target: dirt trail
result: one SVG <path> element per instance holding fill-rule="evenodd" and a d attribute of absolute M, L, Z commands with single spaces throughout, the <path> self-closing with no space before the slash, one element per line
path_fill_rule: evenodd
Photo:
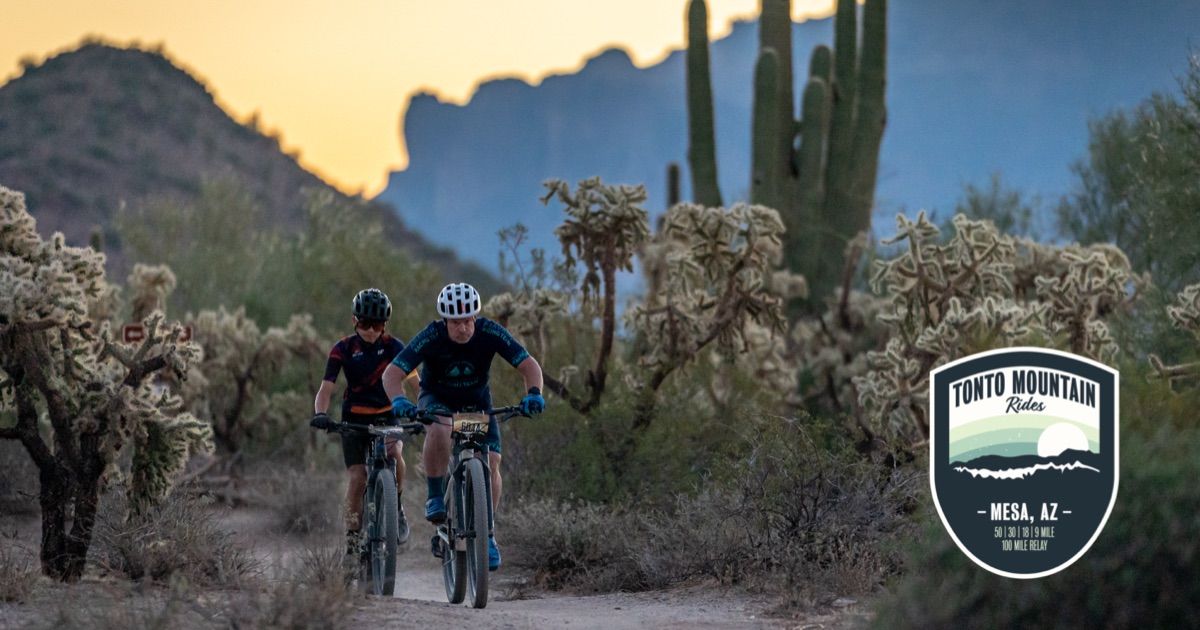
<path fill-rule="evenodd" d="M 696 587 L 671 591 L 631 594 L 624 593 L 587 596 L 538 593 L 538 597 L 514 599 L 514 579 L 511 568 L 491 574 L 492 592 L 487 609 L 479 610 L 446 603 L 438 561 L 424 548 L 412 548 L 405 553 L 399 567 L 396 597 L 390 599 L 370 598 L 357 608 L 355 621 L 399 623 L 403 625 L 442 621 L 469 623 L 474 627 L 527 628 L 567 627 L 574 628 L 772 628 L 793 626 L 783 620 L 762 618 L 768 603 L 710 588 Z M 421 541 L 415 532 L 413 543 L 428 541 L 428 535 Z"/>
<path fill-rule="evenodd" d="M 506 629 L 545 628 L 844 628 L 864 618 L 856 605 L 790 619 L 768 615 L 772 605 L 770 598 L 710 584 L 691 585 L 663 591 L 590 595 L 550 593 L 522 588 L 523 576 L 509 565 L 492 574 L 488 607 L 481 610 L 446 603 L 439 562 L 429 551 L 430 524 L 414 523 L 412 538 L 399 558 L 395 598 L 366 597 L 358 602 L 344 627 L 419 627 L 433 624 Z M 328 535 L 306 539 L 279 535 L 268 510 L 242 508 L 221 514 L 222 524 L 258 556 L 267 578 L 281 578 L 295 567 L 307 549 L 329 546 Z M 62 594 L 55 586 L 26 606 L 0 604 L 0 628 L 44 624 Z M 36 549 L 38 534 L 36 518 L 7 519 L 0 516 L 0 525 L 15 532 L 26 549 Z"/>
<path fill-rule="evenodd" d="M 395 596 L 391 598 L 368 597 L 357 605 L 349 627 L 409 627 L 437 623 L 466 624 L 480 628 L 765 628 L 830 627 L 824 618 L 793 620 L 765 616 L 771 605 L 770 600 L 711 585 L 696 585 L 664 591 L 587 595 L 551 593 L 520 588 L 524 577 L 509 565 L 490 575 L 490 596 L 487 608 L 479 610 L 446 602 L 439 560 L 430 554 L 429 542 L 434 528 L 426 522 L 413 522 L 411 539 L 399 556 Z M 291 559 L 304 551 L 306 542 L 285 538 L 272 545 L 264 545 L 263 519 L 248 510 L 240 510 L 225 522 L 248 541 L 253 541 L 264 564 L 278 568 L 291 564 Z M 503 551 L 503 532 L 499 537 Z"/>
<path fill-rule="evenodd" d="M 858 615 L 844 607 L 825 614 L 811 614 L 802 619 L 786 619 L 767 615 L 773 604 L 769 598 L 713 585 L 694 585 L 662 591 L 589 595 L 538 592 L 531 594 L 519 587 L 523 577 L 509 566 L 491 574 L 491 594 L 487 608 L 480 610 L 446 603 L 439 561 L 428 552 L 432 527 L 425 523 L 414 524 L 412 537 L 398 564 L 396 596 L 390 599 L 369 598 L 357 607 L 354 621 L 406 626 L 442 622 L 459 623 L 481 628 L 606 628 L 825 628 L 848 627 Z"/>

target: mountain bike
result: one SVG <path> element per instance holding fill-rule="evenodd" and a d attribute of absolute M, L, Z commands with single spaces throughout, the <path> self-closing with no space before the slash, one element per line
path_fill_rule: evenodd
<path fill-rule="evenodd" d="M 473 608 L 485 608 L 488 596 L 488 539 L 494 527 L 489 469 L 485 442 L 490 416 L 495 415 L 501 424 L 517 416 L 529 417 L 517 406 L 509 406 L 478 413 L 457 413 L 449 416 L 422 411 L 420 417 L 430 422 L 450 426 L 453 449 L 449 468 L 451 472 L 445 494 L 447 518 L 438 528 L 433 544 L 435 556 L 441 558 L 446 595 L 450 603 L 458 604 L 468 597 Z"/>
<path fill-rule="evenodd" d="M 363 521 L 365 532 L 365 550 L 359 569 L 359 580 L 366 593 L 390 597 L 394 594 L 396 561 L 399 542 L 399 524 L 396 482 L 396 462 L 387 452 L 387 439 L 400 440 L 424 432 L 422 423 L 407 423 L 396 426 L 355 424 L 341 422 L 331 424 L 327 430 L 347 435 L 356 434 L 368 434 L 371 440 L 365 463 L 369 473 L 363 503 Z"/>

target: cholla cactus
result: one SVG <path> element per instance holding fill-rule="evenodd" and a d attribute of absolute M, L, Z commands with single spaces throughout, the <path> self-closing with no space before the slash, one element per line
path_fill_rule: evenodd
<path fill-rule="evenodd" d="M 1167 311 L 1175 326 L 1190 332 L 1200 341 L 1200 284 L 1195 284 L 1187 287 L 1177 295 L 1178 305 L 1168 306 Z"/>
<path fill-rule="evenodd" d="M 792 293 L 805 289 L 801 279 L 775 269 L 780 260 L 783 225 L 777 212 L 766 207 L 739 204 L 729 209 L 680 204 L 667 211 L 662 234 L 665 247 L 663 281 L 660 291 L 630 309 L 625 318 L 647 344 L 640 362 L 647 375 L 639 384 L 643 389 L 643 402 L 634 426 L 648 424 L 654 395 L 667 377 L 713 343 L 725 356 L 737 356 L 757 349 L 760 359 L 780 353 L 773 346 L 782 347 L 785 324 L 783 305 Z"/>
<path fill-rule="evenodd" d="M 213 433 L 212 426 L 189 413 L 182 412 L 182 399 L 164 392 L 153 405 L 145 404 L 142 411 L 145 415 L 145 421 L 139 424 L 134 436 L 134 448 L 129 485 L 129 497 L 133 514 L 144 513 L 147 508 L 166 497 L 174 483 L 175 478 L 183 469 L 191 453 L 210 452 L 213 446 Z"/>
<path fill-rule="evenodd" d="M 192 344 L 177 344 L 178 328 L 162 329 L 162 314 L 151 314 L 146 320 L 146 339 L 132 347 L 113 339 L 109 322 L 97 323 L 88 309 L 114 297 L 104 277 L 104 256 L 90 249 L 68 247 L 58 232 L 45 242 L 38 234 L 34 220 L 25 209 L 24 196 L 0 186 L 0 396 L 0 402 L 15 412 L 16 425 L 0 428 L 0 438 L 19 439 L 40 471 L 40 498 L 43 526 L 41 559 L 44 572 L 59 579 L 74 580 L 81 576 L 91 539 L 99 494 L 113 474 L 122 449 L 133 441 L 142 456 L 134 474 L 159 480 L 150 494 L 160 493 L 191 450 L 206 444 L 203 428 L 159 401 L 147 383 L 157 372 L 184 374 L 198 349 Z M 52 427 L 52 446 L 43 437 L 38 425 L 43 416 Z M 185 440 L 171 427 L 192 426 Z M 163 439 L 151 442 L 140 437 L 161 432 Z M 69 533 L 66 526 L 68 513 L 72 523 Z"/>
<path fill-rule="evenodd" d="M 272 327 L 264 331 L 239 308 L 231 313 L 222 308 L 216 311 L 203 311 L 194 318 L 193 331 L 194 339 L 204 347 L 204 356 L 199 366 L 208 381 L 203 394 L 188 401 L 192 412 L 211 421 L 217 444 L 225 454 L 237 453 L 242 447 L 249 433 L 258 426 L 254 420 L 267 409 L 267 385 L 291 357 L 306 362 L 316 362 L 324 355 L 321 343 L 308 315 L 294 315 L 284 328 Z"/>
<path fill-rule="evenodd" d="M 1191 332 L 1200 342 L 1200 283 L 1185 287 L 1177 296 L 1177 305 L 1167 306 L 1167 312 L 1175 327 Z M 1200 362 L 1168 366 L 1156 355 L 1151 354 L 1149 359 L 1153 367 L 1161 377 L 1173 382 L 1200 378 Z"/>
<path fill-rule="evenodd" d="M 586 378 L 587 398 L 576 396 L 563 381 L 547 376 L 546 387 L 565 399 L 578 411 L 586 413 L 598 404 L 606 388 L 608 371 L 615 336 L 616 272 L 621 269 L 631 271 L 633 258 L 648 236 L 648 214 L 643 206 L 647 197 L 644 186 L 604 185 L 598 177 L 580 181 L 574 192 L 562 180 L 551 180 L 544 184 L 548 191 L 540 200 L 547 204 L 553 197 L 563 203 L 567 218 L 554 232 L 561 243 L 567 269 L 581 262 L 585 270 L 580 286 L 585 310 L 599 313 L 601 328 L 600 340 Z"/>
<path fill-rule="evenodd" d="M 886 307 L 886 301 L 872 294 L 849 289 L 843 299 L 827 301 L 827 311 L 816 317 L 802 318 L 796 321 L 791 332 L 794 362 L 801 367 L 801 395 L 806 405 L 821 407 L 835 414 L 849 414 L 855 418 L 861 418 L 861 410 L 858 404 L 858 392 L 852 380 L 868 373 L 867 352 L 882 346 L 887 336 L 885 328 L 879 317 Z"/>
<path fill-rule="evenodd" d="M 907 251 L 889 261 L 879 261 L 871 285 L 891 302 L 879 318 L 893 333 L 884 350 L 867 355 L 872 369 L 854 382 L 877 430 L 887 436 L 911 439 L 927 435 L 928 373 L 934 367 L 980 350 L 1024 344 L 1054 344 L 1101 361 L 1112 359 L 1117 349 L 1102 318 L 1132 301 L 1144 279 L 1133 275 L 1127 257 L 1111 245 L 1052 247 L 1000 234 L 991 222 L 971 220 L 960 214 L 953 219 L 955 233 L 945 244 L 939 241 L 939 230 L 921 212 L 915 222 L 897 216 L 898 235 L 885 243 L 907 242 Z"/>
<path fill-rule="evenodd" d="M 548 355 L 547 325 L 556 318 L 564 316 L 568 313 L 569 296 L 560 291 L 544 288 L 538 288 L 514 293 L 505 292 L 493 296 L 487 303 L 486 310 L 494 319 L 517 334 L 520 338 L 529 340 L 535 353 L 540 358 Z"/>
<path fill-rule="evenodd" d="M 133 293 L 133 297 L 131 301 L 131 318 L 135 321 L 140 321 L 156 310 L 166 311 L 166 300 L 176 287 L 176 277 L 169 267 L 165 265 L 146 265 L 138 263 L 134 267 L 132 272 L 129 276 L 127 282 Z"/>
<path fill-rule="evenodd" d="M 551 180 L 544 184 L 548 191 L 541 199 L 544 204 L 556 197 L 564 206 L 567 218 L 555 231 L 568 265 L 581 262 L 586 270 L 581 287 L 586 301 L 598 301 L 602 287 L 606 305 L 609 291 L 615 293 L 615 272 L 620 269 L 632 271 L 633 257 L 639 246 L 648 236 L 648 214 L 643 206 L 647 197 L 644 186 L 603 185 L 598 177 L 580 181 L 573 194 L 565 181 Z"/>

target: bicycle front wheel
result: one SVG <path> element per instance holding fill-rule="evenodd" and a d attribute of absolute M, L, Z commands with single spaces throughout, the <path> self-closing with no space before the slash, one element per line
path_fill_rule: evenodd
<path fill-rule="evenodd" d="M 459 549 L 459 534 L 463 529 L 461 514 L 461 485 L 452 474 L 449 487 L 445 496 L 447 500 L 447 518 L 445 524 L 439 527 L 439 540 L 445 589 L 448 602 L 452 604 L 462 603 L 466 595 L 466 551 Z"/>
<path fill-rule="evenodd" d="M 466 528 L 468 592 L 470 602 L 473 608 L 483 608 L 487 605 L 489 572 L 488 563 L 488 515 L 486 479 L 482 463 L 479 459 L 473 458 L 465 462 L 463 485 L 464 511 Z"/>
<path fill-rule="evenodd" d="M 369 552 L 370 592 L 376 595 L 393 596 L 394 592 L 396 563 L 399 534 L 397 496 L 394 477 L 385 469 L 377 474 L 371 492 L 371 508 L 368 547 Z"/>

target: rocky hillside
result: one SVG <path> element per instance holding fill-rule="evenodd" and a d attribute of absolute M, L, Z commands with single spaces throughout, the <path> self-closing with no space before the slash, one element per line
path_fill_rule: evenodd
<path fill-rule="evenodd" d="M 27 66 L 22 75 L 0 87 L 0 184 L 23 192 L 44 236 L 61 230 L 73 244 L 85 243 L 96 225 L 106 234 L 106 245 L 120 263 L 120 243 L 112 228 L 112 218 L 121 205 L 135 206 L 151 199 L 169 198 L 184 202 L 197 196 L 204 180 L 236 180 L 256 198 L 271 226 L 299 226 L 308 190 L 331 188 L 282 151 L 277 137 L 263 134 L 255 125 L 236 122 L 217 104 L 210 88 L 159 52 L 120 48 L 88 41 L 75 50 L 54 56 L 40 65 Z M 418 260 L 426 260 L 442 268 L 448 277 L 467 277 L 488 286 L 488 274 L 474 265 L 466 265 L 408 229 L 391 209 L 379 203 L 377 211 L 397 244 L 409 250 Z"/>

